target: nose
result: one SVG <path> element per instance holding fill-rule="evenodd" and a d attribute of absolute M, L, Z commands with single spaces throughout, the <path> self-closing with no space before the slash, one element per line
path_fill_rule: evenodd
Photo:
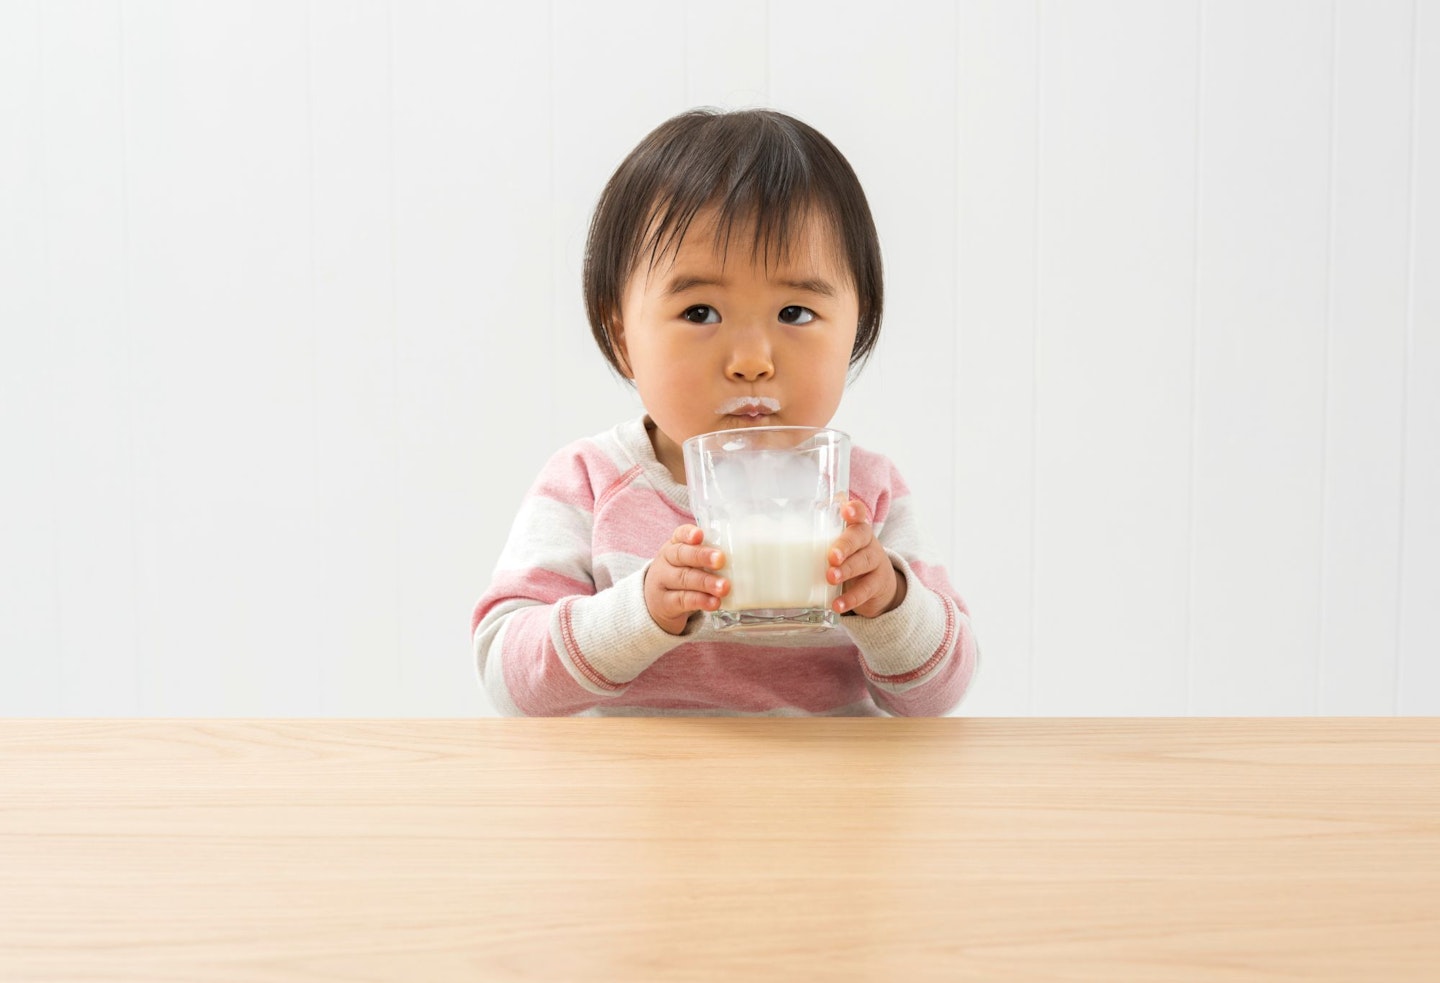
<path fill-rule="evenodd" d="M 753 382 L 772 378 L 775 371 L 770 339 L 764 329 L 759 327 L 748 327 L 737 331 L 726 369 L 727 377 L 734 381 Z"/>

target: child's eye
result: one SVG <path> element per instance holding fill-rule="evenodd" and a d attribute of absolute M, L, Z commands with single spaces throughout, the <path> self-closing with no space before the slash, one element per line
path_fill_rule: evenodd
<path fill-rule="evenodd" d="M 718 311 L 707 305 L 696 305 L 687 309 L 681 316 L 695 324 L 714 324 L 720 321 Z"/>
<path fill-rule="evenodd" d="M 815 316 L 813 312 L 806 308 L 795 305 L 782 308 L 779 315 L 781 321 L 788 324 L 804 324 L 814 320 Z"/>

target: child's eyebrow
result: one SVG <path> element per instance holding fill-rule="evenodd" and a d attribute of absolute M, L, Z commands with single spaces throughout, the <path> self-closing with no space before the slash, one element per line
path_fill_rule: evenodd
<path fill-rule="evenodd" d="M 781 285 L 797 290 L 804 291 L 832 298 L 836 296 L 836 289 L 826 280 L 817 277 L 797 280 L 780 280 Z"/>
<path fill-rule="evenodd" d="M 672 280 L 664 291 L 666 297 L 674 296 L 699 286 L 726 286 L 725 281 L 700 277 L 681 275 Z"/>
<path fill-rule="evenodd" d="M 826 280 L 816 277 L 793 280 L 779 280 L 775 282 L 781 286 L 832 298 L 837 295 L 835 288 Z M 727 286 L 726 281 L 702 277 L 682 275 L 672 280 L 664 291 L 664 296 L 671 297 L 700 286 L 718 286 L 723 288 Z"/>

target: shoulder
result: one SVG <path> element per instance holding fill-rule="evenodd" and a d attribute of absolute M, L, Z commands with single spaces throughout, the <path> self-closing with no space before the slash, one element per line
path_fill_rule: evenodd
<path fill-rule="evenodd" d="M 857 446 L 852 446 L 850 460 L 850 489 L 852 497 L 861 499 L 869 508 L 876 524 L 884 522 L 895 502 L 909 496 L 909 489 L 895 464 L 886 455 Z"/>
<path fill-rule="evenodd" d="M 859 446 L 852 446 L 850 464 L 851 483 L 853 487 L 880 488 L 908 493 L 908 489 L 898 468 L 888 456 Z"/>
<path fill-rule="evenodd" d="M 553 453 L 543 466 L 530 491 L 531 496 L 550 498 L 567 504 L 590 509 L 614 486 L 625 481 L 631 467 L 621 433 L 623 425 L 598 434 L 569 442 Z"/>

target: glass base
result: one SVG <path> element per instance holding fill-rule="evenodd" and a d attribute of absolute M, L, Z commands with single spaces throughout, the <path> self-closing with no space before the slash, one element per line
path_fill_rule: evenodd
<path fill-rule="evenodd" d="M 841 615 L 827 608 L 809 607 L 803 608 L 750 609 L 746 610 L 718 610 L 710 613 L 711 627 L 718 631 L 733 632 L 738 631 L 784 633 L 818 631 L 839 628 Z"/>

